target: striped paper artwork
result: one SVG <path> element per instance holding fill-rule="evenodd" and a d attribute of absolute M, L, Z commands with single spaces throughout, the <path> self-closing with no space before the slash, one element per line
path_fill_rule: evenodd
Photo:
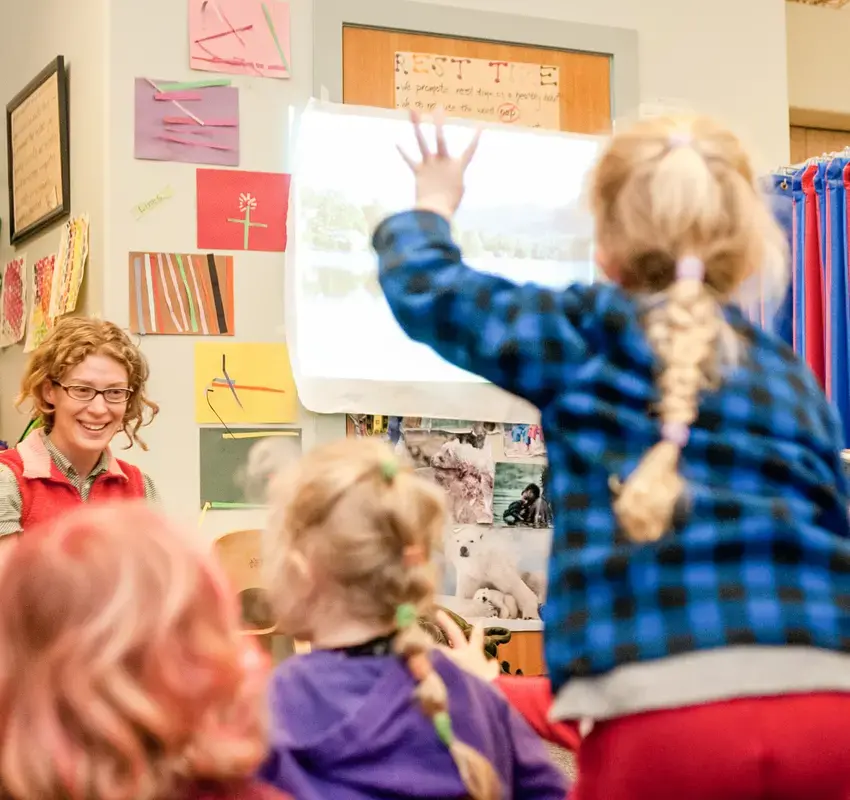
<path fill-rule="evenodd" d="M 130 317 L 131 331 L 143 335 L 190 335 L 233 336 L 234 329 L 233 258 L 224 255 L 130 252 L 129 257 Z"/>

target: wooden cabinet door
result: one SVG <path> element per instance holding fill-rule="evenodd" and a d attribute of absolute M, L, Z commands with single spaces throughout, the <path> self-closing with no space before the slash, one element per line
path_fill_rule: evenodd
<path fill-rule="evenodd" d="M 791 164 L 798 164 L 809 159 L 843 151 L 850 146 L 850 132 L 841 130 L 815 128 L 800 126 L 791 126 Z"/>

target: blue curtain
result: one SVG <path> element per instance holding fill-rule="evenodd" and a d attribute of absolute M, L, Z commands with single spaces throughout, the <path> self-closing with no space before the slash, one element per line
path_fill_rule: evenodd
<path fill-rule="evenodd" d="M 850 180 L 850 159 L 837 157 L 810 164 L 792 173 L 771 176 L 766 188 L 773 211 L 788 237 L 791 259 L 791 281 L 783 302 L 776 309 L 762 308 L 759 322 L 766 327 L 770 327 L 800 355 L 823 378 L 824 390 L 839 412 L 844 425 L 845 447 L 850 447 L 850 370 L 847 365 L 850 354 L 850 302 L 848 298 L 848 197 L 847 187 Z M 756 319 L 756 314 L 748 308 L 749 317 Z M 818 367 L 822 351 L 822 367 Z"/>
<path fill-rule="evenodd" d="M 783 175 L 772 175 L 767 186 L 768 197 L 773 213 L 786 235 L 789 253 L 793 253 L 793 228 L 794 208 L 792 190 L 792 183 L 789 176 Z M 766 313 L 760 321 L 763 326 L 769 325 L 772 319 L 772 326 L 777 335 L 793 348 L 793 290 L 790 280 L 783 299 L 777 309 L 765 309 Z"/>
<path fill-rule="evenodd" d="M 848 300 L 848 283 L 847 279 L 848 261 L 847 236 L 848 228 L 846 180 L 850 173 L 848 159 L 835 158 L 826 167 L 825 216 L 826 243 L 824 261 L 824 316 L 826 339 L 826 391 L 839 410 L 845 429 L 845 448 L 850 447 L 850 371 L 848 366 L 850 319 L 850 304 Z"/>

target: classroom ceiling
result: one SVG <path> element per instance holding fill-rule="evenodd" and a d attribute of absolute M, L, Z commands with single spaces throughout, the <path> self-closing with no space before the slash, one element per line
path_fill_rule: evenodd
<path fill-rule="evenodd" d="M 807 5 L 824 7 L 826 8 L 841 9 L 850 3 L 850 0 L 788 0 L 791 2 L 795 2 Z"/>

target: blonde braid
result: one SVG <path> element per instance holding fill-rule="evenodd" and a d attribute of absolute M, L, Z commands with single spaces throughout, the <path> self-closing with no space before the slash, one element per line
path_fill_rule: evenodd
<path fill-rule="evenodd" d="M 662 440 L 648 451 L 623 486 L 614 504 L 614 512 L 629 539 L 639 542 L 656 541 L 668 531 L 672 524 L 676 506 L 684 491 L 684 481 L 678 471 L 680 454 L 688 440 L 690 427 L 697 418 L 700 392 L 714 385 L 718 378 L 718 344 L 723 323 L 721 308 L 703 282 L 704 264 L 696 257 L 686 257 L 677 262 L 677 279 L 665 292 L 667 300 L 648 313 L 646 325 L 647 337 L 655 352 L 661 367 L 657 383 L 661 396 L 658 404 Z"/>
<path fill-rule="evenodd" d="M 397 621 L 399 632 L 394 641 L 394 650 L 406 663 L 417 685 L 414 691 L 414 696 L 423 712 L 432 722 L 440 739 L 450 752 L 471 800 L 502 800 L 502 787 L 498 774 L 490 762 L 479 751 L 457 739 L 452 728 L 447 687 L 430 660 L 429 652 L 433 645 L 427 633 L 420 628 L 416 608 L 411 604 L 404 604 L 398 608 Z"/>
<path fill-rule="evenodd" d="M 277 532 L 267 563 L 281 628 L 296 632 L 304 615 L 301 599 L 292 584 L 298 580 L 298 560 L 309 563 L 330 582 L 345 588 L 351 614 L 385 625 L 395 624 L 394 653 L 403 659 L 416 684 L 413 696 L 452 756 L 471 800 L 501 800 L 503 787 L 496 771 L 484 755 L 455 738 L 451 722 L 447 687 L 430 660 L 431 638 L 418 625 L 418 616 L 434 607 L 434 570 L 430 556 L 434 543 L 442 536 L 446 525 L 445 496 L 439 487 L 414 474 L 411 464 L 401 465 L 385 445 L 374 439 L 343 439 L 315 449 L 305 456 L 292 473 L 280 475 L 274 482 L 271 495 L 276 510 L 271 519 L 271 529 Z"/>

